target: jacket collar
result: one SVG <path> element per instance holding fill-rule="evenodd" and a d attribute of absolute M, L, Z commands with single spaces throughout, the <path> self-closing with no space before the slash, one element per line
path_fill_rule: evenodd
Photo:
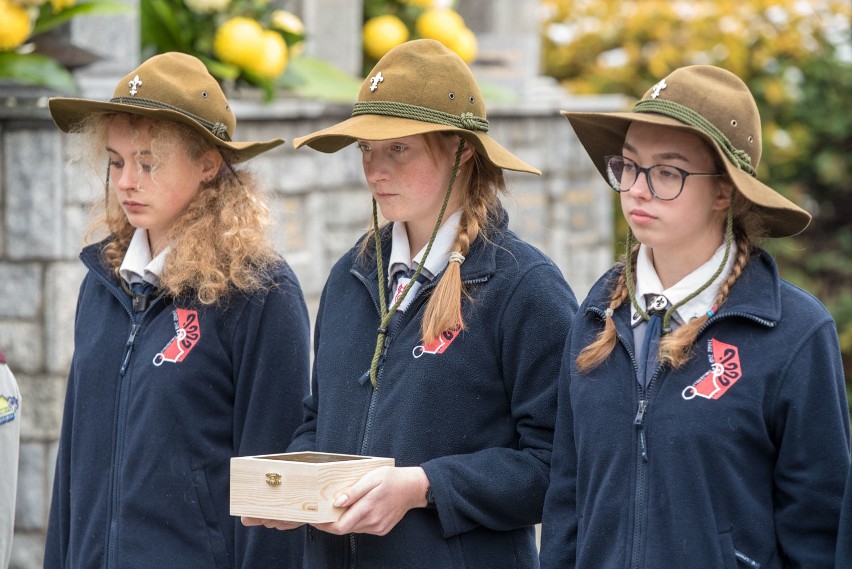
<path fill-rule="evenodd" d="M 502 207 L 498 207 L 491 224 L 490 234 L 486 240 L 480 236 L 473 242 L 461 268 L 461 278 L 463 282 L 475 281 L 488 278 L 496 272 L 497 260 L 496 262 L 497 248 L 491 244 L 501 242 L 501 236 L 508 230 L 508 214 Z M 372 241 L 365 255 L 355 253 L 351 271 L 373 282 L 377 280 L 377 271 L 374 252 L 375 248 Z M 391 238 L 392 224 L 387 224 L 381 231 L 381 239 L 384 268 L 387 270 L 391 249 Z M 436 275 L 433 284 L 439 280 L 440 275 Z"/>
<path fill-rule="evenodd" d="M 740 276 L 731 289 L 726 301 L 712 320 L 730 316 L 743 316 L 760 322 L 768 326 L 773 326 L 780 320 L 782 311 L 780 295 L 781 280 L 776 263 L 770 255 L 759 248 L 748 263 Z M 610 286 L 601 284 L 614 282 L 622 268 L 620 264 L 611 269 L 593 286 L 586 303 L 585 313 L 594 312 L 602 315 L 609 304 L 609 296 Z M 630 315 L 629 301 L 626 301 L 615 313 L 614 317 L 618 323 L 629 327 Z"/>

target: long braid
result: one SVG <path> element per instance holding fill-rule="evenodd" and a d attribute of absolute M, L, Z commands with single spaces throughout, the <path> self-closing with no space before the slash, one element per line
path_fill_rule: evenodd
<path fill-rule="evenodd" d="M 450 262 L 430 298 L 422 320 L 422 338 L 425 344 L 432 341 L 445 330 L 464 330 L 464 322 L 461 307 L 461 297 L 464 291 L 461 276 L 461 263 Z M 472 244 L 480 234 L 481 228 L 487 224 L 489 205 L 488 192 L 479 192 L 472 188 L 469 192 L 470 199 L 465 199 L 461 218 L 452 250 L 458 252 L 463 256 L 467 255 Z"/>
<path fill-rule="evenodd" d="M 628 273 L 632 274 L 629 268 L 635 263 L 639 248 L 639 244 L 628 238 L 628 250 L 625 255 L 625 260 L 621 270 L 619 271 L 618 278 L 610 294 L 610 302 L 605 316 L 604 327 L 598 334 L 594 341 L 583 349 L 577 358 L 576 363 L 580 372 L 587 372 L 596 367 L 608 357 L 616 346 L 617 334 L 613 318 L 613 312 L 627 301 L 631 297 L 630 290 L 631 286 L 628 282 Z"/>
<path fill-rule="evenodd" d="M 703 314 L 680 327 L 671 334 L 664 336 L 661 341 L 659 358 L 661 363 L 670 365 L 674 369 L 680 368 L 690 359 L 698 333 L 711 316 Z M 753 244 L 745 234 L 737 235 L 737 256 L 728 277 L 722 284 L 715 300 L 713 311 L 716 312 L 726 301 L 730 290 L 747 265 L 753 250 Z"/>
<path fill-rule="evenodd" d="M 462 214 L 452 250 L 466 257 L 476 239 L 484 236 L 487 231 L 491 214 L 499 205 L 498 192 L 506 189 L 501 169 L 495 167 L 475 153 L 472 158 L 470 172 L 465 178 L 467 183 L 461 183 Z M 462 296 L 465 292 L 461 276 L 461 263 L 450 261 L 429 300 L 425 310 L 421 325 L 423 342 L 427 343 L 433 340 L 446 330 L 460 330 L 465 329 L 461 306 Z"/>

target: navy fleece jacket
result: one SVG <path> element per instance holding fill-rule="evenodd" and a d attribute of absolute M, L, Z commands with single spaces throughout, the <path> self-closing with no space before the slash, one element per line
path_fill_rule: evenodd
<path fill-rule="evenodd" d="M 229 461 L 232 456 L 283 452 L 301 418 L 301 402 L 308 391 L 309 365 L 309 324 L 304 299 L 295 276 L 282 261 L 271 276 L 268 289 L 251 295 L 233 294 L 219 305 L 201 307 L 163 296 L 156 297 L 145 311 L 133 312 L 130 298 L 102 263 L 99 244 L 85 248 L 80 256 L 89 270 L 81 286 L 75 326 L 75 348 L 68 384 L 45 553 L 45 569 L 260 568 L 297 567 L 301 562 L 302 536 L 241 526 L 239 518 L 229 516 Z"/>
<path fill-rule="evenodd" d="M 306 399 L 306 421 L 298 432 L 291 449 L 393 457 L 397 466 L 423 466 L 434 493 L 437 509 L 413 509 L 385 536 L 365 535 L 335 536 L 309 528 L 304 567 L 343 568 L 530 568 L 538 565 L 533 525 L 539 521 L 548 479 L 560 356 L 577 303 L 572 292 L 554 263 L 508 230 L 505 212 L 489 241 L 475 240 L 460 271 L 469 297 L 463 298 L 464 331 L 445 333 L 438 342 L 424 347 L 421 337 L 421 318 L 436 281 L 423 287 L 396 326 L 391 329 L 379 369 L 377 389 L 372 388 L 368 375 L 379 323 L 379 287 L 374 258 L 360 257 L 355 247 L 335 265 L 324 289 L 315 329 L 315 353 L 312 396 Z M 389 227 L 383 232 L 385 267 L 390 248 Z"/>
<path fill-rule="evenodd" d="M 579 312 L 565 354 L 559 385 L 559 406 L 550 485 L 544 511 L 541 558 L 542 568 L 740 569 L 833 568 L 841 497 L 849 466 L 849 416 L 837 334 L 832 318 L 816 298 L 780 279 L 773 259 L 763 252 L 752 258 L 730 291 L 727 301 L 699 334 L 694 355 L 681 369 L 658 368 L 646 390 L 638 385 L 628 303 L 614 311 L 618 340 L 609 358 L 588 373 L 579 373 L 574 360 L 601 330 L 615 271 L 610 271 L 593 288 Z"/>

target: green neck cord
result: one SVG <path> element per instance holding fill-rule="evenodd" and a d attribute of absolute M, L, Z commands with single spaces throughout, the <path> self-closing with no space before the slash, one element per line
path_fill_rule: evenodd
<path fill-rule="evenodd" d="M 725 237 L 726 248 L 722 261 L 713 275 L 699 288 L 676 304 L 670 307 L 665 313 L 662 324 L 663 332 L 667 331 L 672 315 L 677 309 L 697 296 L 712 284 L 722 272 L 728 261 L 733 241 L 733 199 L 727 213 Z M 625 276 L 626 284 L 632 305 L 644 320 L 648 321 L 650 317 L 643 309 L 638 302 L 635 293 L 635 287 L 633 275 L 632 250 L 635 239 L 632 231 L 628 230 L 627 243 L 627 253 L 625 263 Z"/>
<path fill-rule="evenodd" d="M 393 315 L 419 276 L 424 266 L 442 222 L 460 165 L 463 148 L 465 143 L 464 139 L 460 138 L 459 146 L 456 153 L 454 167 L 437 221 L 423 256 L 412 277 L 389 310 L 387 308 L 384 272 L 376 201 L 373 199 L 373 230 L 376 253 L 376 260 L 378 276 L 380 307 L 381 317 L 374 354 L 370 369 L 370 379 L 373 389 L 377 388 L 377 378 L 378 364 L 386 335 L 388 331 L 387 327 Z"/>

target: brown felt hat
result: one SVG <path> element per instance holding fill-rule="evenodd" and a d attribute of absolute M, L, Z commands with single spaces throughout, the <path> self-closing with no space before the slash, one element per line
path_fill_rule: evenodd
<path fill-rule="evenodd" d="M 718 155 L 728 177 L 739 192 L 756 207 L 770 238 L 796 235 L 807 227 L 811 219 L 810 214 L 756 178 L 756 171 L 761 155 L 761 126 L 759 112 L 753 96 L 744 82 L 735 75 L 721 68 L 708 65 L 694 65 L 677 69 L 646 92 L 630 112 L 600 113 L 562 111 L 603 177 L 607 179 L 604 155 L 620 155 L 628 128 L 632 122 L 664 126 L 692 133 L 703 139 Z"/>
<path fill-rule="evenodd" d="M 284 143 L 283 138 L 262 142 L 237 142 L 232 140 L 236 126 L 236 118 L 219 84 L 199 59 L 185 53 L 169 52 L 151 57 L 119 81 L 109 102 L 75 98 L 50 98 L 48 105 L 54 121 L 63 132 L 74 132 L 80 123 L 93 113 L 127 113 L 144 116 L 152 119 L 182 123 L 195 129 L 214 145 L 232 151 L 236 162 L 241 162 Z"/>
<path fill-rule="evenodd" d="M 358 140 L 386 140 L 433 132 L 454 132 L 474 146 L 478 152 L 496 166 L 504 169 L 540 174 L 539 170 L 522 161 L 500 145 L 487 134 L 488 126 L 483 96 L 469 67 L 453 52 L 436 40 L 420 39 L 404 43 L 390 50 L 375 66 L 363 83 L 351 117 L 335 125 L 293 140 L 296 148 L 306 145 L 323 152 L 335 152 Z"/>

